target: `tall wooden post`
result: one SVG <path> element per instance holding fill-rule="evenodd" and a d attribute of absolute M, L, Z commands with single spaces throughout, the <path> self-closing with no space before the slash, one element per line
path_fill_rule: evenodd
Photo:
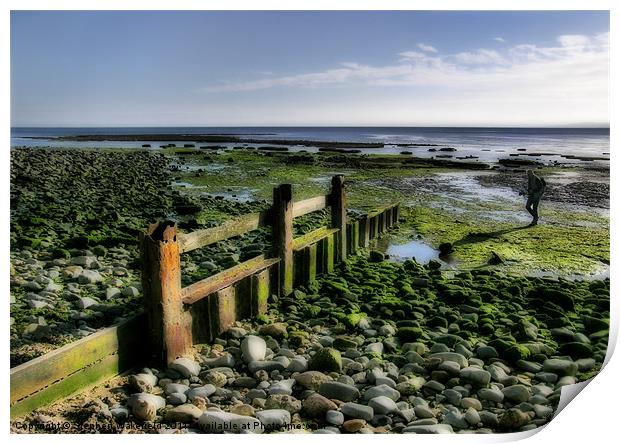
<path fill-rule="evenodd" d="M 147 317 L 148 337 L 150 341 L 149 355 L 152 362 L 157 365 L 167 365 L 178 357 L 190 355 L 192 346 L 191 314 L 184 308 L 181 297 L 181 279 L 180 252 L 175 222 L 164 221 L 159 223 L 150 225 L 147 233 L 141 235 L 142 275 L 142 282 L 145 310 Z"/>
<path fill-rule="evenodd" d="M 337 249 L 338 261 L 342 261 L 346 260 L 347 254 L 347 236 L 346 197 L 344 189 L 344 175 L 337 175 L 332 178 L 331 199 L 331 216 L 332 228 L 339 228 L 339 232 Z"/>
<path fill-rule="evenodd" d="M 273 212 L 274 216 L 273 231 L 273 243 L 275 256 L 280 258 L 280 286 L 282 294 L 287 295 L 291 293 L 293 289 L 293 237 L 292 188 L 291 184 L 283 184 L 274 188 L 273 203 Z"/>

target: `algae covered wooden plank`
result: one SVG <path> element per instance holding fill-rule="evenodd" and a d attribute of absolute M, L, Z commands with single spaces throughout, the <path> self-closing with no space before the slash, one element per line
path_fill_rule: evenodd
<path fill-rule="evenodd" d="M 324 209 L 328 206 L 329 195 L 322 195 L 319 196 L 296 202 L 293 203 L 293 218 Z"/>
<path fill-rule="evenodd" d="M 178 240 L 180 245 L 181 253 L 183 253 L 212 244 L 216 242 L 240 235 L 267 225 L 268 223 L 268 212 L 264 211 L 259 213 L 253 213 L 237 217 L 227 221 L 215 227 L 199 230 L 189 233 L 182 233 L 178 235 Z"/>
<path fill-rule="evenodd" d="M 116 326 L 107 328 L 39 357 L 13 368 L 10 372 L 11 402 L 21 399 L 57 381 L 62 379 L 103 358 L 118 351 L 120 346 L 127 349 L 133 340 L 126 344 L 123 342 L 131 338 L 142 338 L 141 330 L 146 320 L 144 315 L 140 314 Z"/>
<path fill-rule="evenodd" d="M 298 251 L 304 249 L 312 244 L 317 242 L 338 231 L 338 228 L 321 227 L 308 233 L 293 240 L 293 250 Z"/>
<path fill-rule="evenodd" d="M 62 380 L 57 382 L 46 388 L 11 405 L 10 410 L 10 414 L 11 418 L 25 415 L 40 407 L 48 405 L 54 402 L 88 389 L 128 369 L 126 368 L 118 354 L 114 354 L 105 357 L 101 360 L 89 366 L 84 368 Z"/>
<path fill-rule="evenodd" d="M 207 296 L 225 288 L 253 274 L 261 271 L 279 262 L 279 258 L 265 259 L 264 255 L 261 255 L 202 280 L 182 289 L 182 299 L 185 304 L 191 304 Z"/>

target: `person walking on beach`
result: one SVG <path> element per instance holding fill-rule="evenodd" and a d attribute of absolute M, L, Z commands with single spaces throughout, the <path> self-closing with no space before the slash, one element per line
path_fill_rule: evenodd
<path fill-rule="evenodd" d="M 536 226 L 539 218 L 538 213 L 538 208 L 540 200 L 546 188 L 546 183 L 544 179 L 536 175 L 532 170 L 528 170 L 527 173 L 528 177 L 528 181 L 526 209 L 529 212 L 533 219 L 529 226 Z"/>

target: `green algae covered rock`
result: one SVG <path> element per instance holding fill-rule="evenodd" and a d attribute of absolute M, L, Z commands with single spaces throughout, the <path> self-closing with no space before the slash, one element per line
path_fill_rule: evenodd
<path fill-rule="evenodd" d="M 333 348 L 324 348 L 317 351 L 311 358 L 309 362 L 309 370 L 314 370 L 328 373 L 331 372 L 336 372 L 340 373 L 342 370 L 342 360 L 340 352 Z"/>

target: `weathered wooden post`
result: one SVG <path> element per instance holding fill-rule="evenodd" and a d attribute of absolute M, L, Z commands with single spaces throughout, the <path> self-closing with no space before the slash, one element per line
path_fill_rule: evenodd
<path fill-rule="evenodd" d="M 287 295 L 291 293 L 293 289 L 293 219 L 292 188 L 291 184 L 283 184 L 274 188 L 273 201 L 273 239 L 274 255 L 280 258 L 280 285 L 282 294 Z"/>
<path fill-rule="evenodd" d="M 337 237 L 338 241 L 337 246 L 337 255 L 338 261 L 344 261 L 347 257 L 347 236 L 346 197 L 344 187 L 344 175 L 337 175 L 332 178 L 332 185 L 330 198 L 331 208 L 331 226 L 340 230 Z"/>
<path fill-rule="evenodd" d="M 141 233 L 142 277 L 145 310 L 147 318 L 148 337 L 150 341 L 149 356 L 154 365 L 166 365 L 179 357 L 190 354 L 192 346 L 191 316 L 184 308 L 181 297 L 181 278 L 180 253 L 175 222 L 164 221 L 159 223 L 150 225 L 147 233 Z"/>
<path fill-rule="evenodd" d="M 359 246 L 366 249 L 369 245 L 370 239 L 370 219 L 368 215 L 364 215 L 360 220 L 360 227 Z"/>

